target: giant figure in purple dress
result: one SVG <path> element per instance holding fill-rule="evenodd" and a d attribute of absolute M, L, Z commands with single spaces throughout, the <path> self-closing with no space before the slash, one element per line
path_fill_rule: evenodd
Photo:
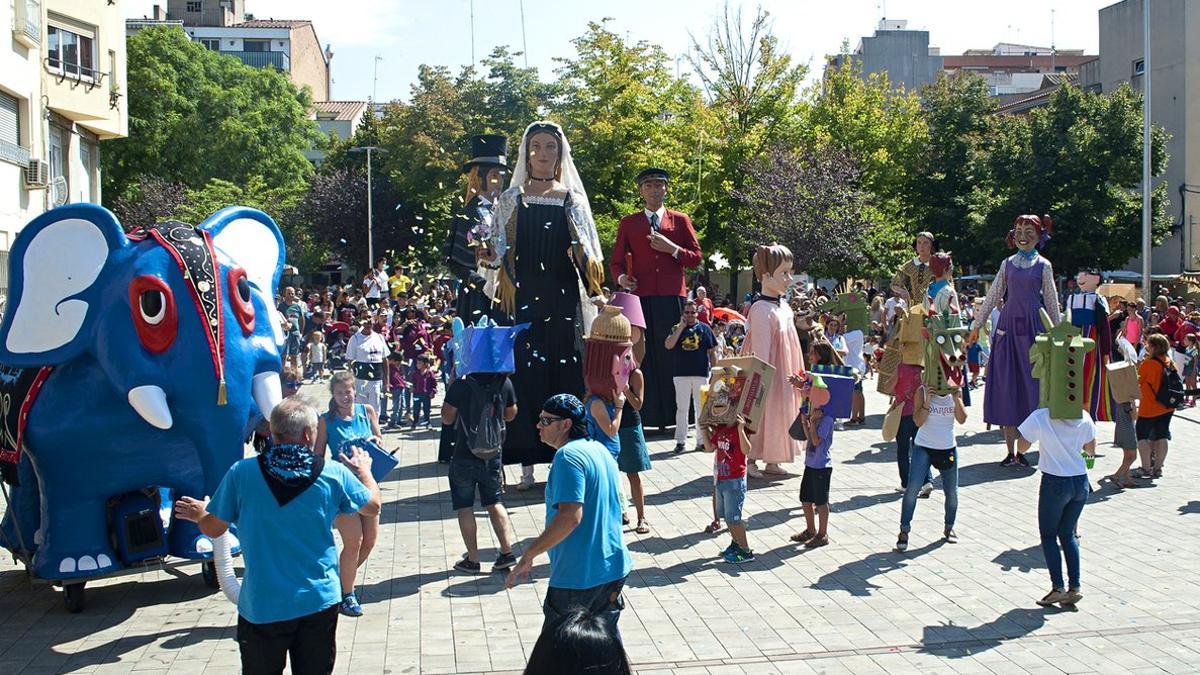
<path fill-rule="evenodd" d="M 1030 465 L 1016 447 L 1017 428 L 1039 405 L 1038 382 L 1032 375 L 1029 351 L 1042 327 L 1039 310 L 1044 308 L 1056 326 L 1061 318 L 1051 263 L 1037 252 L 1051 236 L 1052 222 L 1050 216 L 1020 215 L 1007 235 L 1007 244 L 1019 250 L 1004 261 L 986 298 L 977 312 L 972 326 L 971 341 L 976 339 L 981 326 L 1002 297 L 1004 301 L 997 323 L 992 330 L 991 353 L 987 367 L 984 403 L 984 421 L 1003 428 L 1008 453 L 1001 466 Z"/>

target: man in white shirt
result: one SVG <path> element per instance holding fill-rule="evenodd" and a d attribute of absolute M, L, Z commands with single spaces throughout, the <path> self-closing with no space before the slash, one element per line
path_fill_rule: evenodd
<path fill-rule="evenodd" d="M 364 280 L 363 287 L 364 295 L 368 306 L 374 308 L 378 306 L 383 298 L 387 296 L 388 290 L 388 277 L 385 271 L 386 265 L 386 258 L 380 257 L 376 262 L 374 267 L 368 274 Z"/>
<path fill-rule="evenodd" d="M 384 372 L 384 361 L 391 351 L 382 335 L 374 330 L 373 319 L 367 318 L 360 321 L 361 330 L 352 335 L 346 348 L 345 357 L 356 380 L 356 402 L 369 404 L 377 411 L 381 410 L 381 401 Z"/>

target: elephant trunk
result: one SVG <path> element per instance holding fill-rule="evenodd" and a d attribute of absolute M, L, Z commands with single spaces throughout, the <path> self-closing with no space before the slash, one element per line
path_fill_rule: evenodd
<path fill-rule="evenodd" d="M 225 596 L 236 605 L 240 595 L 240 583 L 235 575 L 231 550 L 232 542 L 232 535 L 227 531 L 213 540 L 213 556 L 218 583 Z"/>

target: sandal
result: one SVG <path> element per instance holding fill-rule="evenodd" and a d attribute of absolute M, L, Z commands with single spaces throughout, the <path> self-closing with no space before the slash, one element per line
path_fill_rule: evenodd
<path fill-rule="evenodd" d="M 634 531 L 635 533 L 644 535 L 650 533 L 650 529 L 647 523 L 643 518 L 643 520 L 639 520 L 636 528 Z"/>
<path fill-rule="evenodd" d="M 704 534 L 713 534 L 719 532 L 721 528 L 720 521 L 718 520 L 713 520 L 704 530 Z"/>
<path fill-rule="evenodd" d="M 790 541 L 802 544 L 812 539 L 816 534 L 807 529 L 804 531 L 790 536 Z"/>
<path fill-rule="evenodd" d="M 1149 479 L 1153 477 L 1152 472 L 1147 471 L 1140 467 L 1132 472 L 1132 477 L 1140 479 Z"/>
<path fill-rule="evenodd" d="M 825 546 L 829 544 L 830 540 L 827 535 L 816 535 L 805 544 L 806 548 L 812 549 Z"/>
<path fill-rule="evenodd" d="M 623 513 L 622 516 L 622 524 L 623 526 L 627 526 L 630 524 L 630 520 L 627 514 Z"/>

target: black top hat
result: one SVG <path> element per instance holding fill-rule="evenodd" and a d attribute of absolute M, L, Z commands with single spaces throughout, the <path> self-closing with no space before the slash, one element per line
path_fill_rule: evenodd
<path fill-rule="evenodd" d="M 492 166 L 507 168 L 507 161 L 506 154 L 508 141 L 506 136 L 494 134 L 484 134 L 471 136 L 472 154 L 472 159 L 462 165 L 462 173 L 466 173 L 473 166 Z"/>
<path fill-rule="evenodd" d="M 659 168 L 647 168 L 640 172 L 636 179 L 637 184 L 639 185 L 648 180 L 661 180 L 665 182 L 669 182 L 669 176 L 666 170 Z"/>

